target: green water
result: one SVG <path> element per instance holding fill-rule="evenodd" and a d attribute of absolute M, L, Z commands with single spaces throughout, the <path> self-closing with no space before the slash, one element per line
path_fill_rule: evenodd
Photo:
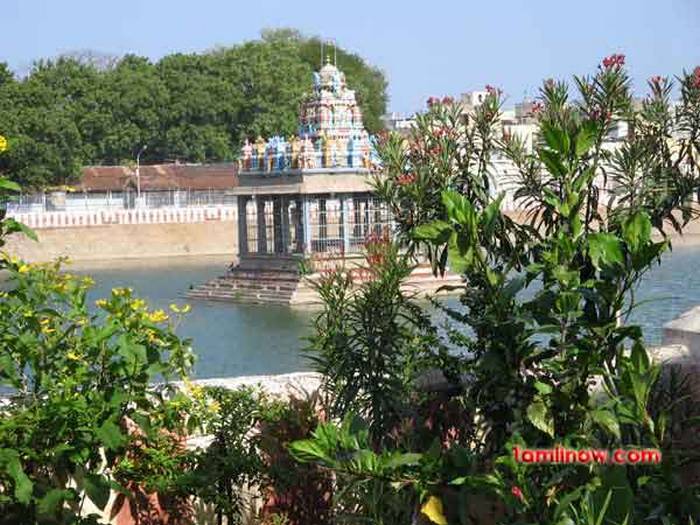
<path fill-rule="evenodd" d="M 282 373 L 307 370 L 311 368 L 301 352 L 304 346 L 303 337 L 309 333 L 314 314 L 312 310 L 272 306 L 247 305 L 185 300 L 183 296 L 189 286 L 222 274 L 228 261 L 220 258 L 183 258 L 140 261 L 125 261 L 84 264 L 73 270 L 92 275 L 96 282 L 92 298 L 104 297 L 114 286 L 130 286 L 155 307 L 166 308 L 173 302 L 192 304 L 192 310 L 178 329 L 179 336 L 191 338 L 198 357 L 195 374 L 199 378 Z M 664 258 L 662 265 L 653 269 L 645 278 L 636 295 L 637 301 L 650 301 L 640 305 L 632 314 L 631 321 L 642 325 L 647 339 L 652 344 L 661 342 L 662 325 L 700 302 L 700 247 L 678 247 Z"/>
<path fill-rule="evenodd" d="M 133 288 L 138 295 L 148 300 L 151 306 L 167 309 L 170 303 L 189 304 L 193 307 L 176 331 L 182 337 L 191 338 L 198 358 L 194 376 L 202 378 L 281 373 L 308 370 L 309 366 L 300 352 L 305 343 L 302 339 L 308 332 L 313 317 L 310 310 L 295 310 L 285 307 L 234 304 L 191 300 L 183 297 L 189 286 L 223 274 L 227 262 L 219 258 L 186 258 L 182 259 L 155 259 L 137 262 L 133 261 L 105 262 L 97 264 L 84 263 L 74 269 L 78 273 L 91 275 L 96 281 L 91 300 L 108 295 L 112 287 L 127 286 Z"/>

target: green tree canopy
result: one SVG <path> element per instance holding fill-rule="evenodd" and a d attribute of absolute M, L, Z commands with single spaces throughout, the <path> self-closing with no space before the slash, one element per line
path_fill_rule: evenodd
<path fill-rule="evenodd" d="M 73 55 L 36 62 L 26 78 L 15 79 L 6 64 L 0 62 L 0 134 L 8 138 L 10 147 L 0 159 L 0 172 L 26 187 L 41 188 L 71 183 L 79 178 L 81 166 L 121 164 L 133 160 L 140 147 L 147 143 L 146 162 L 184 161 L 205 163 L 235 160 L 243 139 L 278 134 L 290 135 L 296 131 L 300 102 L 311 87 L 313 71 L 320 66 L 321 39 L 308 37 L 293 29 L 263 30 L 261 39 L 197 54 L 171 54 L 156 62 L 134 55 L 100 62 Z M 349 86 L 356 91 L 368 130 L 375 133 L 382 128 L 381 117 L 386 112 L 386 81 L 381 71 L 369 65 L 359 56 L 339 47 L 337 51 L 338 66 L 345 72 Z"/>

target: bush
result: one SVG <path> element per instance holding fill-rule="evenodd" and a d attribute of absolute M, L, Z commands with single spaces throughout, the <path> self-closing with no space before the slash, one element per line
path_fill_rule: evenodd
<path fill-rule="evenodd" d="M 670 103 L 671 81 L 652 78 L 649 95 L 638 109 L 633 105 L 623 56 L 608 57 L 593 76 L 577 77 L 578 102 L 571 102 L 564 82 L 545 81 L 534 109 L 538 130 L 531 153 L 522 138 L 500 129 L 501 92 L 491 87 L 484 103 L 466 114 L 450 100 L 432 101 L 408 139 L 388 134 L 378 147 L 384 170 L 376 177 L 376 191 L 390 205 L 397 223 L 398 239 L 408 253 L 426 253 L 438 274 L 449 269 L 465 277 L 460 308 L 441 307 L 451 322 L 444 343 L 461 351 L 460 369 L 445 376 L 469 379 L 453 389 L 468 418 L 460 427 L 465 440 L 407 449 L 386 442 L 378 449 L 353 424 L 324 424 L 309 439 L 293 444 L 293 452 L 301 461 L 314 461 L 353 479 L 374 479 L 416 489 L 423 517 L 435 523 L 475 523 L 474 502 L 493 503 L 490 520 L 511 523 L 686 523 L 700 514 L 698 487 L 688 485 L 682 492 L 669 474 L 683 465 L 663 435 L 668 412 L 650 410 L 660 371 L 649 359 L 640 327 L 625 324 L 638 282 L 669 247 L 668 228 L 678 231 L 696 214 L 691 201 L 700 186 L 700 169 L 694 160 L 700 152 L 700 69 L 680 77 L 681 101 L 675 108 Z M 519 464 L 513 457 L 513 447 L 552 448 L 557 445 L 592 448 L 661 448 L 664 453 L 662 466 L 630 467 Z M 490 169 L 492 155 L 497 152 L 509 158 L 517 168 L 515 196 L 525 210 L 525 220 L 517 221 L 502 211 L 503 194 L 495 195 Z M 391 311 L 378 308 L 372 317 L 334 319 L 340 335 L 371 330 L 378 318 L 391 317 Z M 615 124 L 627 124 L 628 137 L 611 149 L 605 143 Z M 356 381 L 353 367 L 335 367 L 336 383 Z M 325 300 L 343 297 L 344 283 L 340 280 L 326 289 Z M 387 391 L 384 405 L 410 398 Z M 406 353 L 407 343 L 397 342 L 396 354 Z M 602 384 L 599 395 L 592 396 L 592 383 Z M 363 384 L 357 392 L 371 391 L 376 385 Z M 357 352 L 365 359 L 370 355 L 370 347 Z"/>
<path fill-rule="evenodd" d="M 98 313 L 90 312 L 86 297 L 92 281 L 62 272 L 60 262 L 42 265 L 31 265 L 4 255 L 1 265 L 8 275 L 7 285 L 0 299 L 0 382 L 8 396 L 0 420 L 0 515 L 5 523 L 48 523 L 78 520 L 86 498 L 103 510 L 112 488 L 129 494 L 112 473 L 134 444 L 135 436 L 127 431 L 128 421 L 153 440 L 165 432 L 183 433 L 185 396 L 174 391 L 169 380 L 185 375 L 193 360 L 189 343 L 176 337 L 169 326 L 169 315 L 160 310 L 152 311 L 128 289 L 114 289 L 110 298 L 97 301 Z"/>

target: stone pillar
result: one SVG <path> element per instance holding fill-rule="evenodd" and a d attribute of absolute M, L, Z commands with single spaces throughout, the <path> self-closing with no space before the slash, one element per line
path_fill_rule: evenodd
<path fill-rule="evenodd" d="M 285 237 L 282 216 L 283 209 L 282 202 L 283 197 L 273 197 L 273 227 L 274 249 L 274 253 L 280 254 L 285 252 Z"/>
<path fill-rule="evenodd" d="M 249 198 L 248 196 L 238 196 L 237 199 L 238 234 L 239 254 L 240 256 L 247 255 L 248 251 L 248 232 L 247 215 L 246 211 Z"/>
<path fill-rule="evenodd" d="M 304 244 L 304 251 L 308 254 L 312 254 L 312 231 L 311 222 L 310 203 L 308 197 L 305 197 L 303 201 L 303 216 L 302 223 L 303 221 Z"/>
<path fill-rule="evenodd" d="M 294 220 L 295 236 L 296 245 L 295 250 L 298 253 L 303 253 L 305 245 L 305 232 L 307 228 L 304 221 L 305 213 L 303 199 L 297 198 L 295 202 Z"/>
<path fill-rule="evenodd" d="M 370 207 L 370 198 L 368 197 L 364 199 L 365 208 L 364 213 L 364 218 L 363 237 L 367 237 L 370 233 L 371 220 Z"/>
<path fill-rule="evenodd" d="M 281 223 L 282 233 L 281 238 L 282 248 L 282 253 L 290 253 L 290 241 L 291 237 L 290 232 L 290 200 L 285 196 L 281 196 Z"/>
<path fill-rule="evenodd" d="M 326 251 L 327 245 L 328 236 L 327 225 L 327 218 L 326 197 L 318 198 L 319 228 L 319 238 L 321 246 L 319 251 Z"/>
<path fill-rule="evenodd" d="M 257 227 L 257 253 L 263 254 L 267 253 L 267 229 L 265 211 L 266 200 L 262 197 L 256 197 Z"/>
<path fill-rule="evenodd" d="M 350 225 L 349 216 L 350 212 L 349 207 L 349 199 L 346 197 L 341 197 L 341 236 L 343 240 L 343 249 L 345 254 L 349 254 L 351 250 L 350 239 Z"/>

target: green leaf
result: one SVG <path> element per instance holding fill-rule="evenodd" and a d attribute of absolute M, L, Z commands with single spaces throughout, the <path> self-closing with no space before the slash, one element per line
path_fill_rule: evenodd
<path fill-rule="evenodd" d="M 604 409 L 598 409 L 590 412 L 590 415 L 594 422 L 619 439 L 621 438 L 621 434 L 619 422 L 614 414 L 608 410 Z"/>
<path fill-rule="evenodd" d="M 109 500 L 111 488 L 111 485 L 108 479 L 96 474 L 88 474 L 84 477 L 82 485 L 88 497 L 100 510 L 104 510 Z"/>
<path fill-rule="evenodd" d="M 15 385 L 19 379 L 19 375 L 17 370 L 17 366 L 9 353 L 3 353 L 0 357 L 0 384 Z"/>
<path fill-rule="evenodd" d="M 593 145 L 595 143 L 598 132 L 598 127 L 596 123 L 592 121 L 586 121 L 578 132 L 575 139 L 575 153 L 578 158 L 582 157 Z"/>
<path fill-rule="evenodd" d="M 527 407 L 527 415 L 532 424 L 538 429 L 552 437 L 554 437 L 554 428 L 553 419 L 549 410 L 543 399 L 538 397 Z"/>
<path fill-rule="evenodd" d="M 620 240 L 614 235 L 607 233 L 596 233 L 588 236 L 589 248 L 589 255 L 595 267 L 618 265 L 622 264 L 623 260 L 622 248 Z"/>
<path fill-rule="evenodd" d="M 15 192 L 21 192 L 21 187 L 15 182 L 9 180 L 3 177 L 0 177 L 0 189 Z"/>
<path fill-rule="evenodd" d="M 297 460 L 303 462 L 313 462 L 319 460 L 324 463 L 328 462 L 329 458 L 324 448 L 318 443 L 316 439 L 307 439 L 305 440 L 299 440 L 291 443 L 288 448 L 292 456 Z"/>
<path fill-rule="evenodd" d="M 650 361 L 648 353 L 645 347 L 639 342 L 635 342 L 632 347 L 630 357 L 636 371 L 643 373 L 650 369 Z"/>
<path fill-rule="evenodd" d="M 38 241 L 38 238 L 36 234 L 33 230 L 22 223 L 15 220 L 11 218 L 4 219 L 4 224 L 6 228 L 6 233 L 12 233 L 21 232 L 29 238 L 35 241 Z"/>
<path fill-rule="evenodd" d="M 549 172 L 559 178 L 565 177 L 567 171 L 558 153 L 554 151 L 543 149 L 537 149 L 538 156 L 545 165 Z"/>
<path fill-rule="evenodd" d="M 551 385 L 548 384 L 540 381 L 535 381 L 534 385 L 537 391 L 541 394 L 546 395 L 552 393 L 552 389 Z"/>
<path fill-rule="evenodd" d="M 648 215 L 644 212 L 638 211 L 627 218 L 623 226 L 623 238 L 633 252 L 635 252 L 642 246 L 646 245 L 651 238 L 651 221 Z"/>
<path fill-rule="evenodd" d="M 462 250 L 458 241 L 458 236 L 454 232 L 450 238 L 448 249 L 448 264 L 450 271 L 459 274 L 466 272 L 471 267 L 473 260 L 473 249 L 469 248 Z"/>
<path fill-rule="evenodd" d="M 56 516 L 60 507 L 62 507 L 65 501 L 70 501 L 75 499 L 75 494 L 72 490 L 51 489 L 38 501 L 38 510 L 39 514 L 48 517 L 52 517 Z"/>
<path fill-rule="evenodd" d="M 570 141 L 567 131 L 548 122 L 544 122 L 541 126 L 541 131 L 547 145 L 550 149 L 558 153 L 563 157 L 568 157 L 570 146 Z"/>
<path fill-rule="evenodd" d="M 422 458 L 422 454 L 418 453 L 403 453 L 401 454 L 396 454 L 394 455 L 386 461 L 385 468 L 390 469 L 396 469 L 405 466 L 413 466 L 418 464 Z"/>
<path fill-rule="evenodd" d="M 110 450 L 116 450 L 125 443 L 127 439 L 117 424 L 113 420 L 108 419 L 97 429 L 96 434 L 105 447 Z"/>
<path fill-rule="evenodd" d="M 442 202 L 446 209 L 447 215 L 449 219 L 471 230 L 475 225 L 475 212 L 473 206 L 465 196 L 453 190 L 447 190 L 442 192 Z"/>
<path fill-rule="evenodd" d="M 30 502 L 33 490 L 33 483 L 25 473 L 22 467 L 17 451 L 10 449 L 0 449 L 0 468 L 3 468 L 13 480 L 15 485 L 14 494 L 18 502 L 25 504 Z"/>
<path fill-rule="evenodd" d="M 452 226 L 444 221 L 437 220 L 430 223 L 416 227 L 413 232 L 413 236 L 415 240 L 424 241 L 439 245 L 446 243 L 452 230 Z"/>

